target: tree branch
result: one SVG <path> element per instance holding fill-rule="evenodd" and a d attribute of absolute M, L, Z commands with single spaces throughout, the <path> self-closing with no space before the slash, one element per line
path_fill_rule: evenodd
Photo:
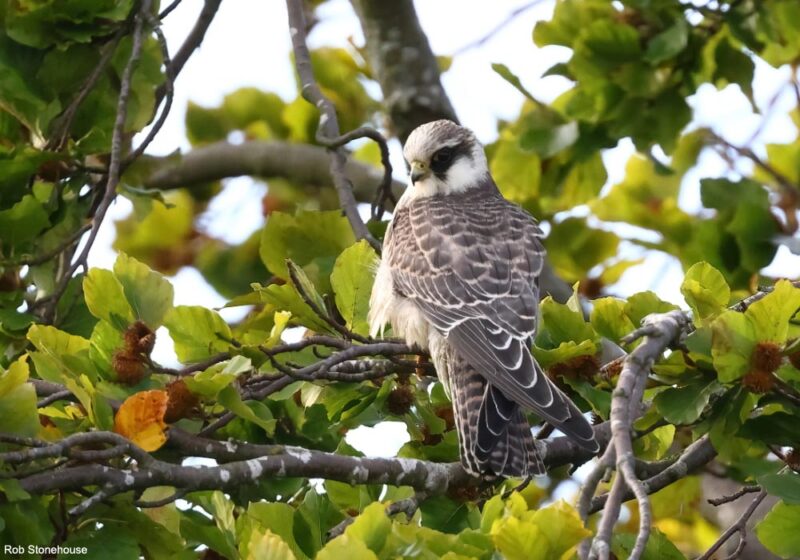
<path fill-rule="evenodd" d="M 333 187 L 334 183 L 330 170 L 330 161 L 326 149 L 316 146 L 276 141 L 249 141 L 239 144 L 231 144 L 227 142 L 219 142 L 196 148 L 185 154 L 177 161 L 162 157 L 156 170 L 145 183 L 145 188 L 164 190 L 179 188 L 188 188 L 223 179 L 242 176 L 251 176 L 269 179 L 275 177 L 284 178 L 303 186 L 320 188 Z M 359 203 L 373 200 L 376 182 L 381 181 L 381 173 L 376 167 L 353 160 L 348 160 L 344 170 L 352 185 L 354 194 Z M 406 186 L 402 182 L 392 180 L 391 187 L 394 196 L 398 198 Z M 150 157 L 151 162 L 159 160 Z"/>
<path fill-rule="evenodd" d="M 202 42 L 209 27 L 217 12 L 222 0 L 205 0 L 204 5 L 196 21 L 194 26 L 173 58 L 170 65 L 170 70 L 173 77 L 177 77 L 182 70 L 185 64 Z M 159 105 L 161 100 L 166 93 L 169 86 L 165 83 L 164 85 L 160 86 L 156 92 L 156 105 Z"/>
<path fill-rule="evenodd" d="M 370 66 L 382 89 L 385 104 L 394 127 L 394 131 L 403 143 L 416 127 L 432 120 L 447 119 L 457 122 L 457 116 L 441 83 L 438 63 L 418 20 L 412 0 L 350 0 L 360 20 L 366 41 L 366 52 Z"/>
<path fill-rule="evenodd" d="M 296 447 L 206 439 L 173 427 L 170 431 L 168 445 L 182 455 L 214 458 L 221 464 L 213 467 L 177 465 L 156 459 L 117 434 L 106 432 L 92 432 L 76 434 L 58 442 L 1 454 L 0 460 L 16 464 L 47 458 L 76 457 L 87 460 L 97 457 L 119 456 L 121 450 L 135 461 L 128 469 L 95 464 L 82 464 L 30 475 L 20 481 L 22 488 L 33 494 L 98 487 L 104 495 L 165 485 L 175 487 L 177 491 L 233 488 L 259 479 L 292 477 L 329 479 L 354 484 L 386 484 L 412 487 L 421 492 L 440 494 L 454 487 L 473 484 L 475 480 L 461 468 L 460 463 L 438 463 L 415 459 L 354 457 Z M 567 438 L 561 437 L 537 443 L 548 469 L 583 460 L 590 455 Z M 602 425 L 596 430 L 600 441 L 608 437 L 607 426 Z M 109 449 L 74 449 L 81 446 L 93 447 L 98 444 L 113 444 Z"/>
<path fill-rule="evenodd" d="M 356 200 L 353 194 L 352 187 L 345 173 L 345 167 L 347 159 L 345 151 L 340 147 L 336 147 L 340 136 L 339 127 L 335 107 L 322 93 L 314 76 L 309 52 L 306 42 L 306 26 L 303 6 L 301 0 L 286 0 L 295 64 L 302 85 L 301 94 L 306 100 L 316 106 L 321 113 L 317 135 L 317 141 L 329 147 L 330 169 L 342 209 L 348 219 L 357 239 L 366 239 L 374 249 L 380 253 L 380 243 L 372 236 L 359 214 Z"/>
<path fill-rule="evenodd" d="M 589 558 L 609 559 L 611 530 L 618 517 L 627 486 L 632 491 L 638 502 L 640 519 L 638 535 L 630 559 L 638 560 L 643 553 L 650 532 L 651 512 L 647 488 L 638 477 L 635 471 L 635 458 L 632 441 L 632 425 L 641 414 L 644 388 L 652 365 L 673 342 L 677 341 L 690 321 L 683 311 L 672 311 L 664 314 L 653 314 L 646 317 L 641 327 L 626 337 L 623 342 L 629 343 L 644 336 L 644 341 L 624 359 L 621 374 L 612 396 L 611 415 L 612 445 L 616 459 L 617 476 L 599 523 L 600 528 L 589 552 Z M 602 464 L 609 462 L 612 452 L 607 450 Z M 583 495 L 580 502 L 585 505 L 587 495 Z"/>
<path fill-rule="evenodd" d="M 766 498 L 767 494 L 766 490 L 761 490 L 751 503 L 734 524 L 728 528 L 708 550 L 696 560 L 710 560 L 716 551 L 720 549 L 734 534 L 739 533 L 739 541 L 736 548 L 732 554 L 726 557 L 726 560 L 732 560 L 739 557 L 746 544 L 746 536 L 747 524 L 750 519 L 762 501 Z"/>

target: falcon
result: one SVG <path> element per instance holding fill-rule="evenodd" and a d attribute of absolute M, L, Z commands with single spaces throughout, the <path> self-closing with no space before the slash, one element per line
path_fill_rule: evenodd
<path fill-rule="evenodd" d="M 524 411 L 530 410 L 593 453 L 599 450 L 591 425 L 568 397 L 549 380 L 529 350 L 536 330 L 539 295 L 538 279 L 544 262 L 543 233 L 528 212 L 504 199 L 490 175 L 484 150 L 471 131 L 445 119 L 418 126 L 407 139 L 403 153 L 409 169 L 410 183 L 398 203 L 385 235 L 383 255 L 376 273 L 368 317 L 372 336 L 378 336 L 389 323 L 395 336 L 429 351 L 434 367 L 452 401 L 462 466 L 474 476 L 528 477 L 545 472 Z"/>

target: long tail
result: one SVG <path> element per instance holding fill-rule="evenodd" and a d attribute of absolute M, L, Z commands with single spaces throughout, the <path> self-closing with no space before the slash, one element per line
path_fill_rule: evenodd
<path fill-rule="evenodd" d="M 524 478 L 545 472 L 544 466 L 536 450 L 529 423 L 518 406 L 503 397 L 503 402 L 496 402 L 501 393 L 493 389 L 477 371 L 450 348 L 447 363 L 439 373 L 447 375 L 454 409 L 454 416 L 459 442 L 461 462 L 465 470 L 477 476 L 493 475 Z M 488 415 L 485 410 L 493 410 Z"/>

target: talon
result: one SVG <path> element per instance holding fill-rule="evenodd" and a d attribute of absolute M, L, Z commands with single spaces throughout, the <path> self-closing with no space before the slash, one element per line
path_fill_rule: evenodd
<path fill-rule="evenodd" d="M 507 491 L 502 495 L 502 499 L 505 500 L 514 492 L 522 492 L 530 484 L 534 476 L 528 475 L 520 484 L 513 488 Z"/>

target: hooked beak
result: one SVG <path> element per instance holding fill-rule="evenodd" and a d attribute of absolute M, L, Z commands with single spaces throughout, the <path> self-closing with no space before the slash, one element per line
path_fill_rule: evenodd
<path fill-rule="evenodd" d="M 415 160 L 411 163 L 410 168 L 410 176 L 412 184 L 423 179 L 429 175 L 429 168 L 427 164 Z"/>

